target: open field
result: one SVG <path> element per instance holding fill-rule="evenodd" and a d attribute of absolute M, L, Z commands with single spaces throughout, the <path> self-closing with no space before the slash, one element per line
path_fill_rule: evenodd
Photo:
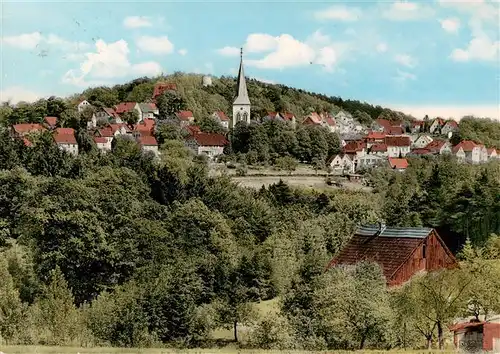
<path fill-rule="evenodd" d="M 0 346 L 0 351 L 6 354 L 116 354 L 120 353 L 137 354 L 224 354 L 234 353 L 249 354 L 286 354 L 291 353 L 295 354 L 304 353 L 304 351 L 270 350 L 245 350 L 234 348 L 212 349 L 196 349 L 184 350 L 153 348 L 149 349 L 131 348 L 108 348 L 100 347 L 90 348 L 68 347 L 31 346 Z M 395 354 L 403 352 L 400 350 L 398 351 L 335 351 L 313 352 L 306 352 L 312 354 L 316 353 L 341 354 L 378 354 L 391 353 Z M 422 350 L 418 351 L 404 351 L 405 354 L 454 354 L 454 351 L 429 351 Z"/>

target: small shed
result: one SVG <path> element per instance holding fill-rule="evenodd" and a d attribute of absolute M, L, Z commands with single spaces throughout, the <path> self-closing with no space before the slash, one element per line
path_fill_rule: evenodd
<path fill-rule="evenodd" d="M 389 286 L 401 285 L 407 281 L 415 274 L 421 271 L 430 271 L 445 268 L 451 268 L 457 266 L 456 259 L 434 229 L 430 228 L 388 227 L 381 223 L 377 225 L 366 225 L 358 228 L 349 242 L 337 256 L 333 258 L 327 266 L 329 268 L 338 265 L 352 265 L 362 261 L 370 261 L 379 264 Z"/>
<path fill-rule="evenodd" d="M 500 353 L 500 323 L 473 320 L 469 322 L 460 323 L 453 326 L 449 329 L 454 333 L 454 344 L 456 349 L 462 352 L 471 353 Z"/>

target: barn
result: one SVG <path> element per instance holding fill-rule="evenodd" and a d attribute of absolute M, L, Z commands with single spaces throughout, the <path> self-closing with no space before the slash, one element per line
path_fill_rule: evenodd
<path fill-rule="evenodd" d="M 454 256 L 434 229 L 430 228 L 388 227 L 381 223 L 377 225 L 368 225 L 358 228 L 348 244 L 342 249 L 340 253 L 329 262 L 326 269 L 339 265 L 352 265 L 362 261 L 370 261 L 379 264 L 383 271 L 388 286 L 395 286 L 400 285 L 407 281 L 415 274 L 420 271 L 430 271 L 445 268 L 452 268 L 458 264 Z"/>
<path fill-rule="evenodd" d="M 500 323 L 495 323 L 483 321 L 472 320 L 472 321 L 464 323 L 460 323 L 453 326 L 449 329 L 454 332 L 454 344 L 456 349 L 468 353 L 482 352 L 487 353 L 487 352 L 500 353 Z"/>

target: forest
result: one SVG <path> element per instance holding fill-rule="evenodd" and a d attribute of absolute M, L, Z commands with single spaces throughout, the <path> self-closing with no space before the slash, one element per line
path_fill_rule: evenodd
<path fill-rule="evenodd" d="M 500 231 L 500 165 L 463 165 L 450 158 L 414 160 L 404 175 L 389 169 L 374 170 L 370 177 L 375 192 L 294 189 L 281 182 L 258 191 L 239 187 L 228 177 L 209 177 L 207 161 L 188 152 L 180 140 L 166 139 L 162 145 L 160 162 L 141 152 L 133 141 L 118 138 L 111 153 L 103 155 L 91 148 L 75 157 L 62 152 L 43 134 L 32 148 L 10 138 L 6 130 L 0 140 L 0 244 L 0 336 L 5 343 L 20 344 L 206 347 L 222 344 L 212 335 L 217 328 L 233 328 L 238 346 L 270 349 L 341 349 L 443 346 L 448 333 L 445 327 L 458 317 L 499 314 L 499 285 Z M 325 272 L 326 262 L 342 248 L 358 225 L 384 219 L 389 225 L 434 226 L 456 251 L 463 265 L 459 269 L 418 276 L 400 289 L 387 289 L 380 267 L 365 262 L 351 269 L 338 268 Z M 278 301 L 278 314 L 257 315 L 254 305 L 272 299 Z M 244 342 L 238 339 L 238 328 L 250 328 L 249 337 Z M 440 301 L 428 303 L 429 294 Z"/>
<path fill-rule="evenodd" d="M 500 166 L 497 161 L 479 165 L 459 164 L 452 156 L 412 158 L 405 174 L 381 167 L 366 173 L 372 191 L 293 188 L 282 182 L 257 190 L 240 187 L 227 176 L 211 176 L 207 159 L 192 154 L 184 145 L 182 132 L 171 125 L 162 125 L 156 132 L 161 154 L 159 158 L 143 153 L 133 140 L 115 138 L 110 154 L 99 153 L 85 128 L 89 112 L 77 113 L 73 105 L 83 96 L 96 105 L 109 106 L 124 100 L 141 101 L 151 97 L 154 79 L 138 79 L 128 84 L 90 89 L 69 99 L 53 97 L 32 103 L 2 104 L 0 114 L 0 343 L 17 344 L 139 347 L 214 347 L 228 344 L 214 334 L 222 328 L 233 332 L 232 344 L 244 348 L 317 350 L 373 348 L 382 349 L 443 347 L 450 344 L 448 326 L 458 318 L 499 315 L 500 309 L 500 234 Z M 380 221 L 392 226 L 425 226 L 435 228 L 460 261 L 460 268 L 418 275 L 399 288 L 388 288 L 379 265 L 364 262 L 349 268 L 324 269 L 327 263 L 347 243 L 357 226 Z M 322 129 L 301 127 L 293 131 L 286 125 L 270 122 L 259 125 L 236 126 L 227 157 L 237 156 L 249 163 L 270 163 L 288 157 L 324 168 L 324 159 L 339 150 L 339 139 Z M 370 121 L 380 116 L 406 119 L 399 113 L 356 101 L 344 100 L 250 80 L 248 89 L 257 110 L 288 110 L 300 116 L 310 110 L 329 111 L 341 108 Z M 172 114 L 172 104 L 192 110 L 205 130 L 219 130 L 207 116 L 217 109 L 228 111 L 234 86 L 234 78 L 215 79 L 213 87 L 201 88 L 201 77 L 177 73 L 167 79 L 178 83 L 178 93 L 167 102 L 159 101 L 160 115 L 165 118 Z M 54 145 L 49 132 L 30 137 L 33 147 L 11 137 L 6 126 L 20 122 L 40 122 L 44 116 L 58 116 L 60 126 L 76 128 L 80 154 L 71 156 Z M 498 141 L 498 122 L 467 118 L 460 133 L 465 138 Z M 272 299 L 277 305 L 276 311 L 263 314 L 256 307 Z M 244 331 L 247 335 L 244 340 L 238 335 Z"/>

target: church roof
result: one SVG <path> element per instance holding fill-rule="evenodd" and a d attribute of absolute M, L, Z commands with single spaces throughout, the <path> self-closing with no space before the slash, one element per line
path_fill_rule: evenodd
<path fill-rule="evenodd" d="M 237 81 L 237 90 L 235 100 L 233 104 L 238 105 L 251 105 L 248 95 L 247 87 L 245 78 L 243 65 L 242 52 L 241 53 L 240 65 L 239 69 Z"/>

